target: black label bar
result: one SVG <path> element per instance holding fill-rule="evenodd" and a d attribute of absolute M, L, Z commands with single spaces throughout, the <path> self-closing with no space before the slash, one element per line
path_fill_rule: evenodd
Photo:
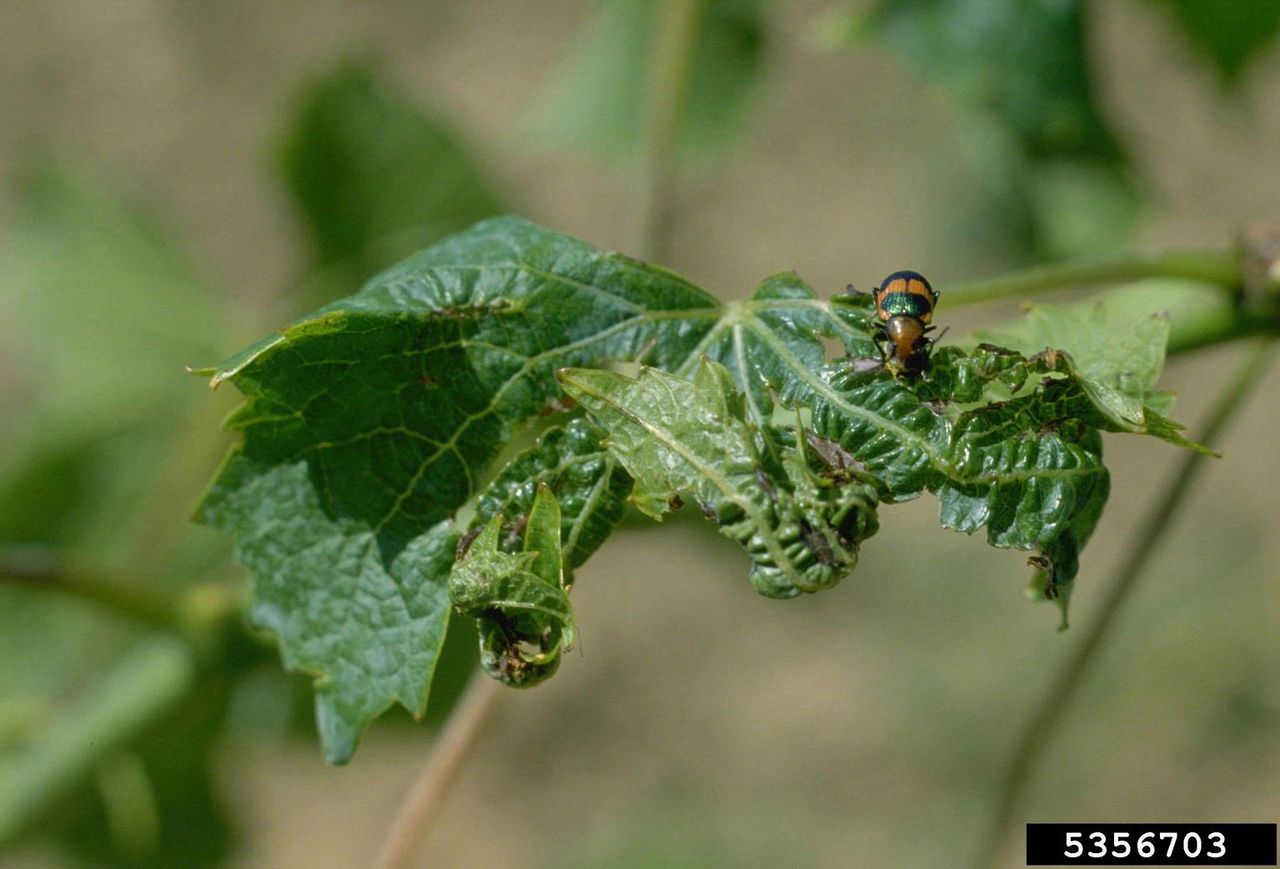
<path fill-rule="evenodd" d="M 1026 827 L 1026 861 L 1028 866 L 1277 866 L 1277 824 L 1082 824 L 1028 823 Z"/>

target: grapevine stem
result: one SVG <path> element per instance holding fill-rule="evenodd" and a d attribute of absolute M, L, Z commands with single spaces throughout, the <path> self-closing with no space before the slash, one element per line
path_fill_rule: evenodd
<path fill-rule="evenodd" d="M 1243 280 L 1238 253 L 1229 250 L 1181 251 L 1090 260 L 1029 268 L 1000 277 L 955 283 L 943 288 L 947 306 L 982 303 L 1007 298 L 1018 298 L 1060 289 L 1119 283 L 1159 277 L 1197 281 L 1218 286 L 1235 295 L 1241 291 Z"/>
<path fill-rule="evenodd" d="M 478 669 L 450 716 L 417 779 L 407 794 L 381 850 L 376 866 L 380 869 L 403 869 L 410 866 L 431 823 L 442 807 L 480 727 L 502 687 L 500 683 Z"/>
<path fill-rule="evenodd" d="M 706 0 L 668 0 L 654 5 L 654 13 L 657 18 L 649 74 L 649 96 L 645 138 L 636 190 L 636 249 L 641 258 L 662 262 L 669 260 L 674 214 L 673 202 L 678 169 L 677 152 L 680 129 L 689 90 L 698 35 Z"/>
<path fill-rule="evenodd" d="M 1062 669 L 1039 707 L 1022 732 L 1002 784 L 992 820 L 973 864 L 974 869 L 989 869 L 994 866 L 1025 793 L 1031 775 L 1062 722 L 1099 651 L 1148 562 L 1183 504 L 1186 496 L 1205 464 L 1203 455 L 1188 451 L 1113 577 L 1099 615 Z M 1270 338 L 1257 341 L 1215 401 L 1198 440 L 1211 447 L 1244 405 L 1246 399 L 1262 379 L 1278 341 Z"/>

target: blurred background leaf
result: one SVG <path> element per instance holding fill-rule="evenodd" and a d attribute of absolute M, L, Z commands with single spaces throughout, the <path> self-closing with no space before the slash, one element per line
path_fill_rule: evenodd
<path fill-rule="evenodd" d="M 230 669 L 190 672 L 186 693 L 161 707 L 151 706 L 151 715 L 125 747 L 110 751 L 98 750 L 91 786 L 61 803 L 47 825 L 62 849 L 80 864 L 160 869 L 177 866 L 199 868 L 223 864 L 235 843 L 230 806 L 222 794 L 214 771 L 223 742 Z"/>
<path fill-rule="evenodd" d="M 196 268 L 171 245 L 153 221 L 122 204 L 108 192 L 63 168 L 43 167 L 27 173 L 19 188 L 20 207 L 11 242 L 0 261 L 0 280 L 6 288 L 0 309 L 13 331 L 7 351 L 20 363 L 17 384 L 6 397 L 0 473 L 0 542 L 59 544 L 64 553 L 137 569 L 135 545 L 154 517 L 139 509 L 175 457 L 173 440 L 202 396 L 183 373 L 186 365 L 215 357 L 225 346 L 229 330 Z M 220 434 L 200 431 L 179 450 L 198 453 L 198 443 L 221 443 Z"/>
<path fill-rule="evenodd" d="M 433 242 L 503 210 L 500 200 L 456 134 L 441 120 L 420 108 L 365 65 L 349 61 L 307 87 L 296 105 L 283 140 L 279 164 L 283 181 L 309 237 L 314 269 L 303 308 L 355 292 L 366 278 Z"/>
<path fill-rule="evenodd" d="M 650 87 L 649 60 L 660 4 L 639 0 L 601 0 L 588 29 L 571 49 L 563 66 L 535 100 L 525 123 L 547 145 L 586 150 L 618 162 L 634 156 L 642 140 Z M 704 0 L 689 89 L 677 145 L 687 153 L 709 153 L 728 147 L 743 135 L 750 117 L 747 111 L 763 77 L 767 46 L 764 0 Z"/>
<path fill-rule="evenodd" d="M 63 803 L 51 826 L 71 833 L 66 842 L 91 840 L 85 855 L 96 855 L 95 862 L 118 863 L 103 843 L 118 842 L 125 866 L 155 853 L 157 838 L 175 836 L 168 823 L 162 826 L 155 815 L 177 811 L 195 816 L 205 806 L 193 798 L 209 790 L 191 786 L 193 772 L 197 780 L 208 775 L 204 765 L 187 766 L 188 750 L 197 744 L 169 729 L 153 738 L 147 752 L 175 773 L 166 777 L 187 799 L 179 804 L 157 799 L 146 764 L 122 750 L 150 728 L 158 716 L 171 708 L 189 689 L 196 673 L 189 648 L 174 637 L 152 637 L 129 645 L 114 664 L 60 699 L 61 708 L 45 710 L 49 718 L 9 746 L 0 761 L 0 841 L 10 840 L 50 804 Z M 106 830 L 95 836 L 76 808 L 92 802 L 110 806 L 98 814 Z M 134 762 L 110 767 L 111 754 L 132 757 Z M 181 842 L 194 859 L 203 851 L 189 839 Z M 109 795 L 119 792 L 118 782 L 130 792 L 113 801 Z"/>
<path fill-rule="evenodd" d="M 204 568 L 226 562 L 226 543 L 188 524 L 183 505 L 173 503 L 166 489 L 186 465 L 210 459 L 222 436 L 205 428 L 222 405 L 192 389 L 184 365 L 211 357 L 227 339 L 227 328 L 196 268 L 173 247 L 155 222 L 69 169 L 47 166 L 28 171 L 20 180 L 17 222 L 0 266 L 5 293 L 0 305 L 13 332 L 7 353 L 20 362 L 16 387 L 5 394 L 3 465 L 0 469 L 0 554 L 9 559 L 34 550 L 42 559 L 91 565 L 94 570 L 117 569 L 120 586 L 164 588 L 173 558 Z M 77 600 L 0 586 L 0 707 L 7 711 L 0 723 L 0 840 L 11 840 L 27 823 L 58 806 L 69 812 L 95 801 L 114 778 L 102 766 L 111 751 L 132 757 L 130 746 L 193 685 L 191 650 L 174 636 L 140 634 L 134 626 Z M 184 800 L 157 803 L 162 816 L 183 811 L 204 829 L 223 825 L 208 796 L 208 760 L 152 746 L 125 779 L 154 782 L 160 765 L 166 787 L 178 788 Z M 101 862 L 132 866 L 158 849 L 116 850 L 111 844 L 135 825 L 115 819 L 113 831 L 90 848 Z M 157 828 L 158 842 L 180 834 L 167 822 Z M 204 833 L 179 845 L 198 856 Z M 181 539 L 153 540 L 157 528 Z M 178 741 L 185 751 L 209 742 Z M 192 418 L 205 430 L 187 432 Z"/>
<path fill-rule="evenodd" d="M 1003 245 L 1014 258 L 1056 259 L 1101 252 L 1124 246 L 1138 215 L 1139 185 L 1126 153 L 1100 109 L 1092 79 L 1086 43 L 1085 0 L 879 0 L 866 10 L 848 13 L 834 25 L 838 38 L 855 47 L 874 40 L 887 48 L 907 70 L 954 96 L 963 138 L 954 146 L 978 180 L 985 198 L 978 214 L 950 212 L 960 225 L 978 230 L 974 241 Z"/>
<path fill-rule="evenodd" d="M 1280 4 L 1269 0 L 1157 0 L 1168 12 L 1192 47 L 1214 66 L 1223 85 L 1230 88 L 1240 84 L 1249 65 L 1271 48 L 1280 29 Z"/>

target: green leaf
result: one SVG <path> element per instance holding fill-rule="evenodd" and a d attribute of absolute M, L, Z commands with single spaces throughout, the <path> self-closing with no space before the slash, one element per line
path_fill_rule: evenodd
<path fill-rule="evenodd" d="M 328 298 L 357 284 L 408 254 L 502 210 L 491 187 L 453 130 L 378 79 L 370 68 L 350 63 L 310 85 L 300 98 L 281 148 L 280 167 L 287 189 L 309 233 L 318 275 L 313 281 L 315 294 Z"/>
<path fill-rule="evenodd" d="M 1128 234 L 1137 214 L 1137 186 L 1123 149 L 1101 112 L 1090 79 L 1083 0 L 880 0 L 867 12 L 850 13 L 844 29 L 856 40 L 874 38 L 900 56 L 907 69 L 946 90 L 960 102 L 961 129 L 972 171 L 985 190 L 990 214 L 1001 225 L 1004 238 L 1041 257 L 1062 257 L 1102 251 L 1116 246 Z"/>
<path fill-rule="evenodd" d="M 1097 430 L 1135 430 L 1175 439 L 1177 433 L 1149 414 L 1141 426 L 1121 418 L 1060 351 L 1027 357 L 997 348 L 940 348 L 925 378 L 898 381 L 881 368 L 869 334 L 874 315 L 866 298 L 820 300 L 791 273 L 771 277 L 750 299 L 723 305 L 676 275 L 509 217 L 484 222 L 386 271 L 358 292 L 267 338 L 218 367 L 212 383 L 233 382 L 247 399 L 229 422 L 243 436 L 199 508 L 203 521 L 236 533 L 239 557 L 254 572 L 254 617 L 277 632 L 287 666 L 316 674 L 321 732 L 330 759 L 346 760 L 367 723 L 393 701 L 422 714 L 450 611 L 447 589 L 459 524 L 470 514 L 487 535 L 472 567 L 503 578 L 497 590 L 481 590 L 474 575 L 456 579 L 454 602 L 480 619 L 482 653 L 489 670 L 510 681 L 532 682 L 556 665 L 569 622 L 556 580 L 538 577 L 521 551 L 543 485 L 557 501 L 563 584 L 608 535 L 627 497 L 657 515 L 683 490 L 714 511 L 725 532 L 745 545 L 754 563 L 753 580 L 767 595 L 786 596 L 831 585 L 852 566 L 858 542 L 874 531 L 875 493 L 893 502 L 934 490 L 944 500 L 944 522 L 970 531 L 985 525 L 995 544 L 1040 550 L 1065 587 L 1106 495 Z M 581 419 L 550 431 L 500 469 L 496 459 L 531 420 L 570 409 L 554 376 L 558 368 L 598 369 L 637 361 L 649 365 L 636 381 L 606 370 L 569 371 L 565 382 L 609 436 L 603 453 L 598 430 Z M 854 355 L 843 364 L 825 365 L 824 339 L 835 339 Z M 479 541 L 468 533 L 458 550 L 470 554 Z M 640 424 L 661 425 L 662 440 Z"/>
<path fill-rule="evenodd" d="M 496 516 L 505 516 L 512 524 L 526 521 L 540 487 L 547 486 L 557 499 L 562 517 L 562 558 L 567 584 L 573 583 L 572 570 L 582 565 L 605 540 L 623 515 L 633 482 L 617 461 L 600 443 L 601 432 L 586 420 L 573 419 L 567 426 L 549 429 L 540 436 L 536 444 L 511 460 L 478 498 L 472 532 L 480 529 Z"/>
<path fill-rule="evenodd" d="M 1178 427 L 1159 413 L 1172 405 L 1172 395 L 1154 390 L 1163 365 L 1171 331 L 1170 315 L 1158 305 L 1171 302 L 1169 295 L 1158 300 L 1121 293 L 1073 306 L 1029 305 L 1025 317 L 1008 326 L 977 333 L 984 340 L 1031 354 L 1051 348 L 1069 354 L 1073 374 L 1097 410 L 1112 424 L 1112 430 L 1145 432 L 1179 445 L 1211 454 L 1208 450 L 1181 437 Z"/>
<path fill-rule="evenodd" d="M 513 687 L 530 687 L 555 674 L 563 652 L 573 646 L 575 630 L 573 612 L 567 596 L 561 546 L 561 516 L 558 502 L 545 483 L 541 484 L 525 522 L 522 550 L 517 554 L 503 551 L 500 540 L 505 536 L 503 515 L 494 516 L 456 561 L 449 578 L 450 598 L 459 613 L 478 619 L 482 665 L 489 674 Z"/>
<path fill-rule="evenodd" d="M 510 218 L 484 222 L 382 274 L 357 295 L 330 306 L 248 349 L 219 368 L 212 382 L 233 381 L 248 399 L 229 424 L 244 435 L 199 509 L 201 521 L 237 533 L 239 557 L 255 574 L 253 614 L 278 633 L 287 666 L 321 675 L 317 700 L 322 736 L 330 759 L 345 760 L 368 721 L 393 701 L 421 714 L 448 612 L 446 583 L 453 550 L 447 521 L 471 497 L 514 427 L 557 401 L 556 367 L 641 356 L 669 366 L 683 360 L 720 315 L 716 300 L 674 275 Z"/>
<path fill-rule="evenodd" d="M 816 299 L 812 289 L 793 272 L 782 272 L 764 280 L 747 302 L 726 302 L 723 315 L 677 370 L 688 377 L 703 356 L 724 365 L 745 388 L 745 399 L 750 420 L 760 423 L 770 421 L 774 395 L 790 391 L 825 361 L 826 353 L 822 338 L 834 339 L 851 355 L 867 357 L 879 355 L 870 337 L 872 315 L 868 309 L 840 303 L 834 305 Z"/>
<path fill-rule="evenodd" d="M 1141 398 L 1153 388 L 1163 367 L 1170 328 L 1169 319 L 1158 308 L 1143 312 L 1117 306 L 1103 297 L 1085 304 L 1072 306 L 1036 304 L 1026 306 L 1024 316 L 1005 325 L 976 332 L 978 339 L 1031 355 L 1049 348 L 1066 351 L 1076 360 L 1078 373 L 1084 378 L 1110 386 L 1126 395 Z"/>
<path fill-rule="evenodd" d="M 1230 87 L 1238 84 L 1249 64 L 1266 52 L 1280 31 L 1280 5 L 1268 0 L 1232 0 L 1228 3 L 1217 0 L 1161 0 L 1161 3 L 1195 49 L 1214 65 L 1224 85 Z"/>
<path fill-rule="evenodd" d="M 856 566 L 860 542 L 876 532 L 876 487 L 871 481 L 850 475 L 839 483 L 818 477 L 794 448 L 783 453 L 777 433 L 768 426 L 758 429 L 748 422 L 743 398 L 725 367 L 704 358 L 691 384 L 674 375 L 646 367 L 636 379 L 605 371 L 572 369 L 560 373 L 562 385 L 608 432 L 608 446 L 637 481 L 632 500 L 641 511 L 657 519 L 678 504 L 680 492 L 691 495 L 704 513 L 718 524 L 722 533 L 744 546 L 752 561 L 750 580 L 758 591 L 770 597 L 786 598 L 831 587 Z"/>
<path fill-rule="evenodd" d="M 578 47 L 534 104 L 528 123 L 536 135 L 553 143 L 584 147 L 610 158 L 630 157 L 642 140 L 649 95 L 651 47 L 660 5 L 642 0 L 611 0 L 600 4 L 589 33 L 577 42 Z M 745 125 L 746 111 L 760 79 L 765 54 L 766 34 L 762 0 L 707 0 L 702 10 L 689 87 L 679 135 L 679 145 L 684 151 L 704 152 L 722 149 L 740 136 Z"/>
<path fill-rule="evenodd" d="M 1070 355 L 1054 349 L 1027 358 L 1010 350 L 985 344 L 968 353 L 955 346 L 939 349 L 919 384 L 903 382 L 882 371 L 845 361 L 825 368 L 817 382 L 804 385 L 808 395 L 792 394 L 791 401 L 812 406 L 814 431 L 834 441 L 888 485 L 886 500 L 904 500 L 928 490 L 938 495 L 942 525 L 971 533 L 985 526 L 991 545 L 1039 551 L 1050 573 L 1053 589 L 1066 593 L 1078 570 L 1078 555 L 1095 526 L 1109 491 L 1108 473 L 1102 463 L 1100 430 L 1144 433 L 1199 451 L 1205 448 L 1184 439 L 1162 416 L 1138 402 L 1138 419 L 1128 417 L 1131 406 L 1117 390 L 1105 388 L 1080 375 Z M 1014 398 L 997 401 L 979 401 L 993 387 Z"/>
<path fill-rule="evenodd" d="M 813 396 L 813 423 L 815 432 L 835 442 L 889 486 L 885 500 L 905 500 L 930 490 L 939 498 L 941 524 L 970 534 L 985 526 L 990 545 L 1040 551 L 1056 587 L 1065 594 L 1078 569 L 1077 555 L 1087 540 L 1108 494 L 1108 474 L 1101 461 L 1101 443 L 1097 431 L 1072 416 L 1072 403 L 1067 396 L 1046 396 L 1045 389 L 1012 401 L 983 404 L 954 418 L 882 372 L 863 372 L 850 365 L 835 365 L 823 373 L 824 388 Z M 941 378 L 949 360 L 943 356 L 934 363 Z M 1076 408 L 1088 405 L 1077 399 Z"/>
<path fill-rule="evenodd" d="M 217 488 L 201 507 L 201 521 L 236 533 L 236 555 L 253 573 L 251 620 L 279 635 L 286 668 L 316 675 L 316 720 L 326 756 L 331 762 L 343 762 L 350 757 L 366 724 L 396 701 L 417 716 L 425 714 L 427 691 L 447 629 L 447 572 L 452 562 L 457 538 L 449 522 L 441 521 L 387 555 L 376 525 L 351 517 L 329 517 L 305 463 L 283 464 L 262 473 L 243 455 L 234 455 L 223 469 Z"/>

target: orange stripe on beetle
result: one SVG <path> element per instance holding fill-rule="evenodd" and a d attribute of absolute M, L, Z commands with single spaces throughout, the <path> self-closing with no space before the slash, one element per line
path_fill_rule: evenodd
<path fill-rule="evenodd" d="M 880 323 L 875 337 L 884 355 L 884 363 L 893 373 L 904 372 L 910 377 L 927 370 L 933 341 L 925 335 L 934 328 L 929 326 L 938 295 L 923 276 L 913 271 L 899 271 L 888 276 L 872 293 Z"/>
<path fill-rule="evenodd" d="M 894 316 L 911 316 L 920 320 L 926 325 L 930 323 L 938 295 L 923 276 L 913 271 L 899 271 L 888 276 L 873 292 L 877 314 L 881 320 L 886 322 Z"/>

